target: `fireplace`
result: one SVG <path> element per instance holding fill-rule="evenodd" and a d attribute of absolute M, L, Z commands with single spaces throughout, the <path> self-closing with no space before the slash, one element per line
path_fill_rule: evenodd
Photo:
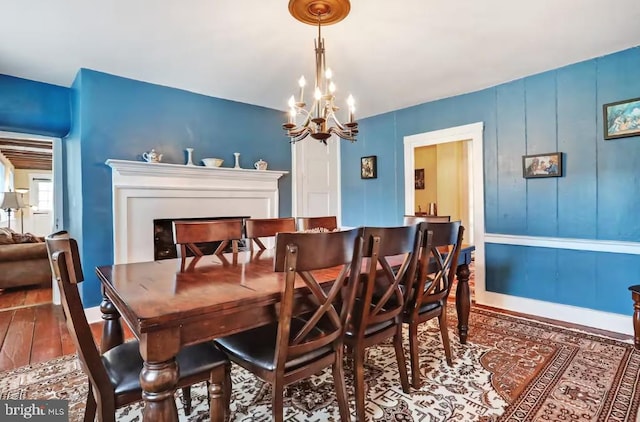
<path fill-rule="evenodd" d="M 255 218 L 272 218 L 279 217 L 278 202 L 279 198 L 278 179 L 288 173 L 283 171 L 225 168 L 215 168 L 158 163 L 151 163 L 110 159 L 105 163 L 112 168 L 113 229 L 114 264 L 155 260 L 155 220 L 162 220 L 222 218 L 232 216 L 249 216 Z"/>
<path fill-rule="evenodd" d="M 245 219 L 251 216 L 229 216 L 225 217 L 193 218 L 167 219 L 154 219 L 154 261 L 160 260 L 177 258 L 177 251 L 175 243 L 173 241 L 173 229 L 172 222 L 177 220 L 184 221 L 222 220 L 225 219 Z M 201 251 L 206 255 L 211 255 L 217 248 L 221 242 L 209 242 L 196 244 Z M 238 246 L 240 250 L 245 250 L 245 240 L 240 240 Z M 224 252 L 231 252 L 231 242 Z M 187 256 L 193 256 L 193 254 L 187 247 Z"/>

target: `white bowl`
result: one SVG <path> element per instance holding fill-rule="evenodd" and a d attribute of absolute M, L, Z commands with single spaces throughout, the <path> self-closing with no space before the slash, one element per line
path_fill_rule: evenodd
<path fill-rule="evenodd" d="M 223 164 L 224 160 L 219 158 L 206 158 L 202 159 L 203 164 L 208 167 L 219 167 Z"/>

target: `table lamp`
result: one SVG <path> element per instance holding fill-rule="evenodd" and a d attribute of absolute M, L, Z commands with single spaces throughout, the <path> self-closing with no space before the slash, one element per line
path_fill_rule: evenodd
<path fill-rule="evenodd" d="M 8 217 L 8 229 L 10 226 L 11 214 L 12 210 L 17 210 L 23 207 L 22 198 L 15 192 L 9 191 L 5 192 L 0 205 L 0 209 L 6 210 Z"/>

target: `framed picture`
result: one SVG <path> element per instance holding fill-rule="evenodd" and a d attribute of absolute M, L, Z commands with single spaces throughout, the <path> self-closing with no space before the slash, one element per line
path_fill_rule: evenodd
<path fill-rule="evenodd" d="M 424 174 L 424 169 L 416 169 L 414 170 L 415 174 L 415 185 L 414 187 L 416 190 L 425 189 L 425 182 L 424 178 L 425 172 Z"/>
<path fill-rule="evenodd" d="M 524 178 L 557 177 L 562 176 L 562 152 L 555 152 L 553 153 L 549 153 L 533 155 L 526 155 L 522 157 L 523 175 Z"/>
<path fill-rule="evenodd" d="M 603 105 L 603 115 L 604 139 L 606 140 L 624 137 L 640 135 L 640 98 L 633 99 L 616 102 Z"/>
<path fill-rule="evenodd" d="M 377 156 L 367 156 L 365 157 L 361 157 L 361 179 L 372 179 L 377 178 Z"/>

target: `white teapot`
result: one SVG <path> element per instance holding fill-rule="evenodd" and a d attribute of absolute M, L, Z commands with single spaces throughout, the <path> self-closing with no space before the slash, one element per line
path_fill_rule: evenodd
<path fill-rule="evenodd" d="M 159 154 L 154 150 L 156 149 L 152 149 L 152 150 L 148 152 L 143 152 L 142 157 L 145 161 L 153 163 L 157 163 L 161 161 L 162 157 L 163 154 Z"/>
<path fill-rule="evenodd" d="M 267 162 L 261 159 L 260 160 L 254 163 L 254 165 L 255 169 L 260 170 L 267 170 L 268 164 Z"/>

